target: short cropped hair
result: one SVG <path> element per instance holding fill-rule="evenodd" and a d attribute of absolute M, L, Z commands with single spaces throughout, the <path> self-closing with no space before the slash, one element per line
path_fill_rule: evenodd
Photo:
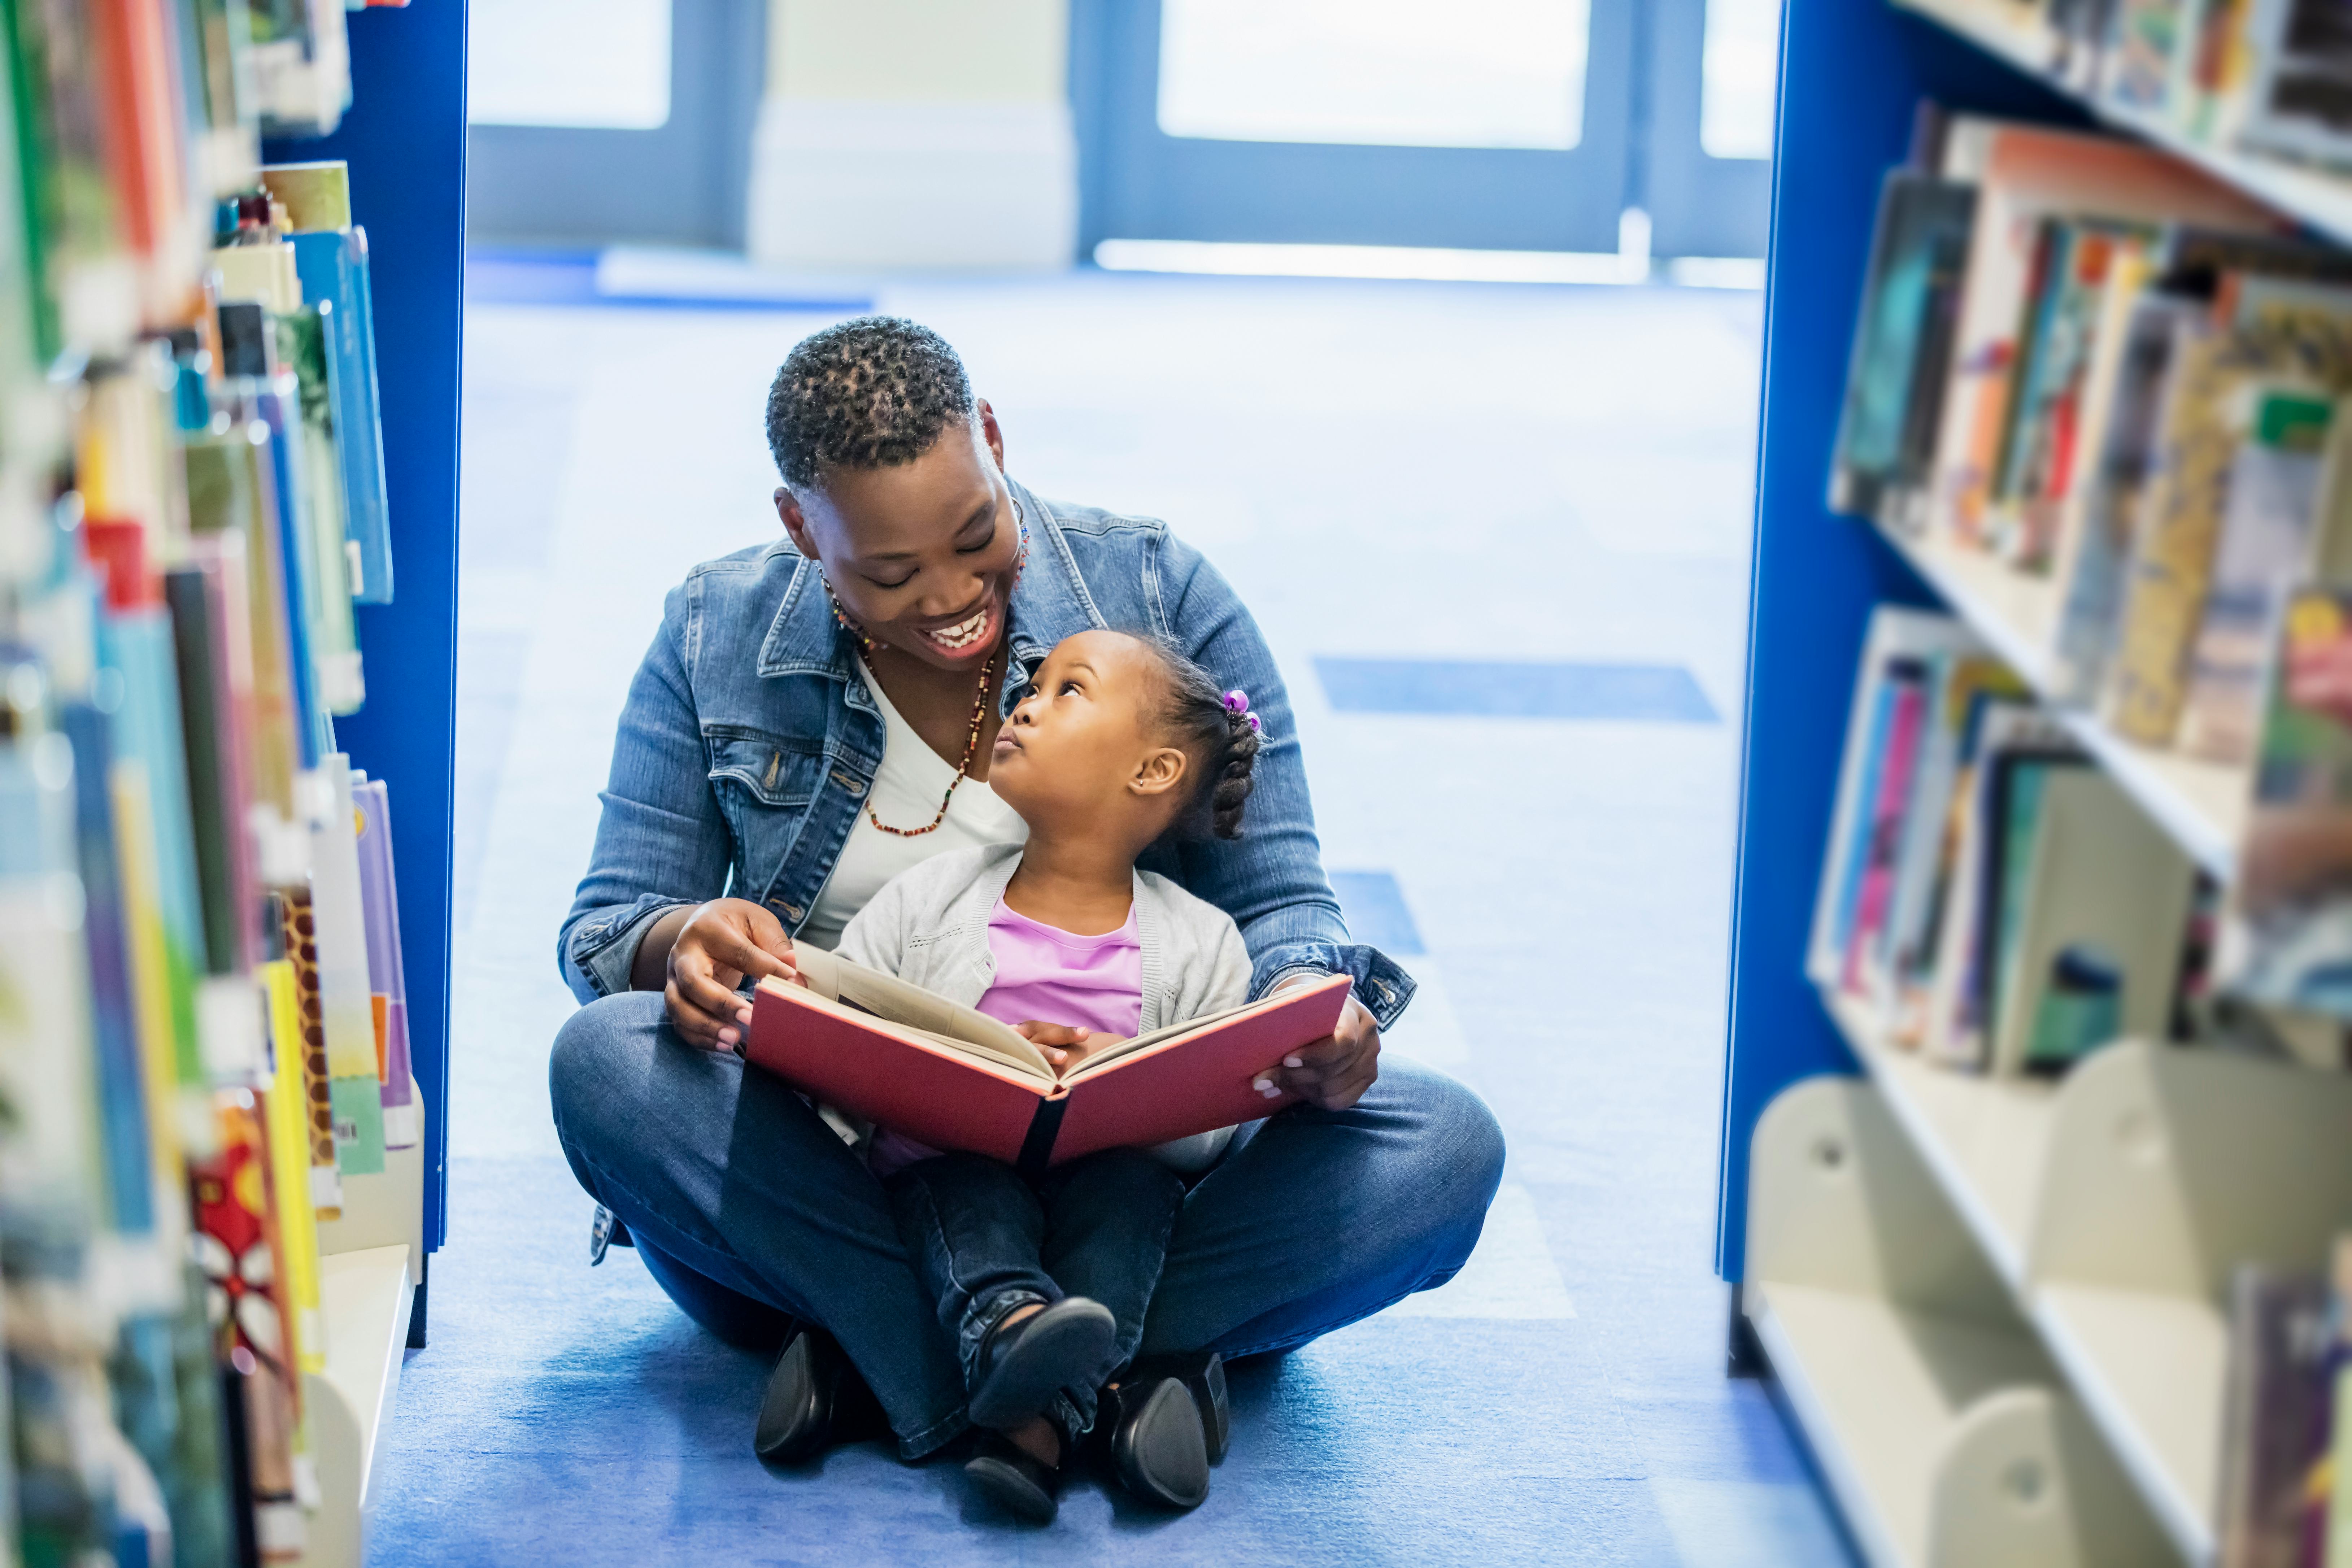
<path fill-rule="evenodd" d="M 931 448 L 949 424 L 971 420 L 977 406 L 964 367 L 955 351 L 934 331 L 906 319 L 876 315 L 852 319 L 812 334 L 793 347 L 772 384 L 766 408 L 767 435 L 773 458 L 787 486 L 816 485 L 827 468 L 868 470 L 909 463 Z"/>

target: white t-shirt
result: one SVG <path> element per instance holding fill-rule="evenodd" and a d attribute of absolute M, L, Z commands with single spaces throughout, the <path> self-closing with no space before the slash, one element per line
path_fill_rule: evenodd
<path fill-rule="evenodd" d="M 894 827 L 917 827 L 931 820 L 956 774 L 956 766 L 939 756 L 896 709 L 860 656 L 857 668 L 885 721 L 886 738 L 882 762 L 833 871 L 795 939 L 828 950 L 835 947 L 847 922 L 894 876 L 936 855 L 950 850 L 1026 841 L 1027 825 L 981 780 L 967 777 L 955 789 L 945 818 L 935 830 L 910 838 L 876 829 L 867 809 Z"/>

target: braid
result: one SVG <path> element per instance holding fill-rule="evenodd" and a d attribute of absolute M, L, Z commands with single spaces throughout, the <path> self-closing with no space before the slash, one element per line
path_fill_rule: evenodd
<path fill-rule="evenodd" d="M 1254 761 L 1262 741 L 1244 713 L 1224 713 L 1226 732 L 1223 752 L 1203 784 L 1213 782 L 1208 791 L 1212 831 L 1216 837 L 1228 840 L 1241 837 L 1240 821 L 1245 803 L 1254 789 Z"/>
<path fill-rule="evenodd" d="M 1181 837 L 1238 839 L 1244 805 L 1254 787 L 1254 762 L 1263 742 L 1248 713 L 1229 711 L 1215 680 L 1202 668 L 1167 642 L 1142 638 L 1159 659 L 1165 684 L 1161 718 L 1173 741 L 1190 756 L 1194 775 L 1191 795 L 1171 830 Z"/>

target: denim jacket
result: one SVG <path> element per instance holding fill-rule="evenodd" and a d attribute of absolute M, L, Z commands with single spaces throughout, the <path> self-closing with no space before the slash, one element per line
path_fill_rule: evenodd
<path fill-rule="evenodd" d="M 643 933 L 669 909 L 725 895 L 761 901 L 791 932 L 803 926 L 842 850 L 881 760 L 886 725 L 828 605 L 818 570 L 782 540 L 700 564 L 668 595 L 663 624 L 635 678 L 621 718 L 591 865 L 559 935 L 559 969 L 580 999 L 625 991 Z M 1226 911 L 1240 928 L 1252 961 L 1253 999 L 1293 969 L 1349 974 L 1357 995 L 1384 1027 L 1394 1023 L 1413 994 L 1413 981 L 1376 948 L 1351 942 L 1321 863 L 1301 753 L 1283 682 L 1255 621 L 1215 570 L 1158 521 L 1041 500 L 1013 484 L 1032 533 L 1029 561 L 1011 596 L 1011 658 L 999 702 L 1006 714 L 1054 645 L 1079 630 L 1108 627 L 1171 639 L 1227 688 L 1245 689 L 1265 729 L 1241 837 L 1156 847 L 1139 863 Z"/>

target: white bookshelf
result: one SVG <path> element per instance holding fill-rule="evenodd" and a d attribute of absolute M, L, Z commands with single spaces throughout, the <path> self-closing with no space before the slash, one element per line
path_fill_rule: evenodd
<path fill-rule="evenodd" d="M 1745 1309 L 1858 1546 L 1877 1568 L 1936 1568 L 1980 1563 L 2013 1568 L 2122 1568 L 2171 1560 L 2159 1531 L 2055 1371 L 2042 1344 L 1971 1244 L 1951 1203 L 1870 1082 L 1818 1077 L 1784 1090 L 1759 1120 L 1752 1147 Z"/>
<path fill-rule="evenodd" d="M 1967 1075 L 1926 1062 L 1884 1041 L 1866 1005 L 1828 991 L 1823 1002 L 1864 1067 L 1886 1112 L 2005 1295 L 2019 1321 L 2039 1344 L 2186 1563 L 2212 1563 L 2227 1335 L 2222 1299 L 2230 1270 L 2242 1260 L 2316 1269 L 2333 1234 L 2352 1215 L 2352 1077 L 2211 1052 L 2128 1042 L 2103 1049 L 2058 1082 Z"/>
<path fill-rule="evenodd" d="M 309 1513 L 301 1568 L 363 1568 L 370 1524 L 379 1493 L 379 1458 L 390 1421 L 407 1344 L 415 1289 L 423 1275 L 423 1140 L 414 1148 L 387 1152 L 383 1173 L 343 1178 L 341 1218 L 320 1224 L 321 1320 L 326 1356 L 324 1372 L 304 1376 L 320 1501 Z"/>

